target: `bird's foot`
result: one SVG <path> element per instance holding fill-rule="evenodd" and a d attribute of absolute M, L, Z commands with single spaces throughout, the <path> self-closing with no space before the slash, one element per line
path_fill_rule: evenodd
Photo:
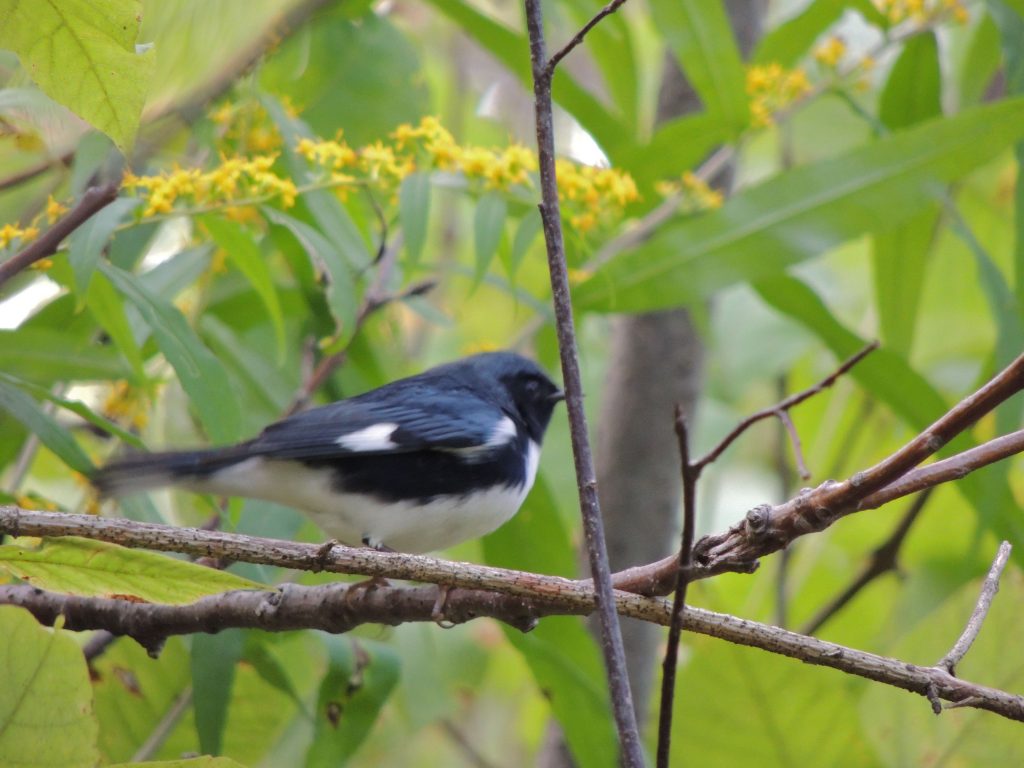
<path fill-rule="evenodd" d="M 325 542 L 317 548 L 311 559 L 312 568 L 312 572 L 316 573 L 324 570 L 328 564 L 328 558 L 334 546 L 342 543 L 332 538 Z"/>
<path fill-rule="evenodd" d="M 345 595 L 345 602 L 350 606 L 360 592 L 366 592 L 381 588 L 391 586 L 386 578 L 381 576 L 372 576 L 374 577 L 350 584 Z"/>
<path fill-rule="evenodd" d="M 453 585 L 443 584 L 437 585 L 438 590 L 438 594 L 431 612 L 431 619 L 439 626 L 445 629 L 449 629 L 455 626 L 455 622 L 448 620 L 445 616 L 444 611 L 450 591 L 454 588 Z"/>

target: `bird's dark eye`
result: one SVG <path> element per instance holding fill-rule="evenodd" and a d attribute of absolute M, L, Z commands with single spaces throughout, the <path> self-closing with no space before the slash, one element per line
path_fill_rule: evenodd
<path fill-rule="evenodd" d="M 531 379 L 526 382 L 525 387 L 527 394 L 534 396 L 538 394 L 540 386 L 538 381 Z"/>

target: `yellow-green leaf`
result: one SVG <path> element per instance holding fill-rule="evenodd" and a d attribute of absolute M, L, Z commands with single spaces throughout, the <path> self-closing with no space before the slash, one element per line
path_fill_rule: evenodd
<path fill-rule="evenodd" d="M 133 143 L 153 72 L 154 52 L 137 53 L 135 45 L 141 20 L 141 0 L 0 0 L 0 46 L 14 51 L 37 85 L 53 99 L 67 107 L 111 138 L 122 152 L 127 152 Z"/>
<path fill-rule="evenodd" d="M 236 589 L 267 589 L 264 585 L 232 574 L 146 551 L 130 549 L 109 543 L 74 537 L 64 537 L 57 539 L 45 539 L 39 547 L 29 548 L 13 544 L 0 546 L 0 568 L 43 589 L 84 596 L 121 597 L 158 603 L 188 604 L 204 596 Z"/>
<path fill-rule="evenodd" d="M 27 610 L 13 606 L 0 606 L 0 765 L 64 768 L 92 768 L 100 761 L 97 746 L 98 725 L 93 715 L 92 692 L 87 667 L 80 648 L 65 632 L 48 630 L 40 626 Z"/>

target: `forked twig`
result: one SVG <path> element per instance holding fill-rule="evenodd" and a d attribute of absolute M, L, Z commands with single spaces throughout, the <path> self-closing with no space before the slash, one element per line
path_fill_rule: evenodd
<path fill-rule="evenodd" d="M 750 427 L 760 421 L 774 416 L 783 420 L 783 424 L 787 426 L 797 459 L 802 464 L 799 440 L 795 435 L 791 422 L 787 423 L 783 417 L 790 409 L 832 386 L 838 379 L 879 346 L 877 340 L 867 345 L 845 361 L 827 377 L 811 387 L 787 397 L 775 405 L 760 410 L 750 415 L 737 424 L 712 450 L 694 463 L 699 470 L 718 459 L 727 448 Z M 807 470 L 803 467 L 800 474 Z"/>

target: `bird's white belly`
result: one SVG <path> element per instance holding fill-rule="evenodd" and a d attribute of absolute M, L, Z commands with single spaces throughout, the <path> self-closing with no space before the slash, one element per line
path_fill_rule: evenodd
<path fill-rule="evenodd" d="M 332 482 L 330 472 L 309 467 L 299 462 L 252 458 L 216 473 L 206 480 L 190 483 L 188 487 L 196 491 L 263 499 L 302 510 L 329 536 L 351 546 L 361 546 L 365 538 L 373 545 L 382 544 L 400 552 L 419 553 L 440 549 L 489 533 L 510 519 L 518 510 L 534 481 L 539 457 L 539 447 L 531 443 L 527 459 L 526 482 L 521 486 L 500 487 L 477 491 L 463 496 L 440 497 L 425 504 L 401 501 L 388 503 L 364 495 L 339 492 Z"/>

